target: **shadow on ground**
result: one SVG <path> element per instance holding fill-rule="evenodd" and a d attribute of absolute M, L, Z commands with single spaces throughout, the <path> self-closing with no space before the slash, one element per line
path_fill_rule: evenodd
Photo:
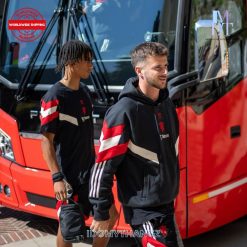
<path fill-rule="evenodd" d="M 247 247 L 247 217 L 243 217 L 243 218 L 222 227 L 201 235 L 185 240 L 184 239 L 184 243 L 185 247 L 199 247 L 197 246 L 204 247 Z"/>

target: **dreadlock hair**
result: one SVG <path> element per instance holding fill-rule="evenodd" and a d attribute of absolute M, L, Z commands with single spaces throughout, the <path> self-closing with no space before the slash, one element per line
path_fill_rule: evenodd
<path fill-rule="evenodd" d="M 81 41 L 77 40 L 70 40 L 63 45 L 59 55 L 58 64 L 56 70 L 58 72 L 65 68 L 65 66 L 70 65 L 72 65 L 84 59 L 86 61 L 88 61 L 92 59 L 92 51 L 90 47 L 85 43 Z"/>
<path fill-rule="evenodd" d="M 138 63 L 142 63 L 150 56 L 168 56 L 168 49 L 163 44 L 156 42 L 144 42 L 135 47 L 131 52 L 131 62 L 133 67 L 135 68 L 135 67 Z"/>

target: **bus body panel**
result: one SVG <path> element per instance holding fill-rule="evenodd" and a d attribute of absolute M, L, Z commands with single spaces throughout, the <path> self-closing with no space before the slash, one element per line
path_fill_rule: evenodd
<path fill-rule="evenodd" d="M 225 95 L 217 101 L 205 111 L 199 115 L 194 112 L 192 108 L 188 107 L 188 138 L 187 142 L 188 148 L 188 196 L 192 196 L 233 180 L 244 175 L 247 175 L 246 167 L 247 159 L 247 152 L 246 148 L 247 144 L 247 135 L 246 114 L 242 114 L 247 111 L 246 105 L 247 83 L 247 79 L 240 82 Z M 231 128 L 235 127 L 240 126 L 240 136 L 231 137 Z"/>
<path fill-rule="evenodd" d="M 189 202 L 188 211 L 188 229 L 189 229 L 187 237 L 191 237 L 214 229 L 224 225 L 246 215 L 247 213 L 247 181 L 244 184 L 226 192 L 197 203 L 193 202 L 193 197 L 188 198 Z M 239 179 L 236 181 L 231 181 L 224 185 L 224 187 L 222 186 L 217 187 L 217 189 L 226 188 L 227 184 L 230 187 L 235 182 L 239 181 Z M 240 181 L 244 179 L 246 181 L 246 177 L 240 180 Z"/>
<path fill-rule="evenodd" d="M 23 155 L 22 148 L 20 140 L 19 132 L 18 127 L 16 120 L 0 108 L 0 128 L 3 131 L 11 138 L 12 146 L 15 158 L 15 162 L 19 163 L 20 164 L 25 165 L 25 161 Z"/>
<path fill-rule="evenodd" d="M 36 139 L 28 138 L 30 137 L 25 137 L 21 136 L 20 138 L 22 147 L 23 153 L 27 167 L 39 169 L 44 170 L 48 170 L 48 168 L 43 158 L 41 147 L 41 136 L 40 136 Z"/>
<path fill-rule="evenodd" d="M 24 167 L 19 165 L 13 164 L 11 167 L 11 173 L 13 177 L 13 182 L 19 204 L 19 209 L 28 212 L 52 218 L 56 218 L 55 201 L 52 182 L 50 172 L 41 170 Z M 50 206 L 41 206 L 36 203 L 36 200 L 40 201 L 49 200 L 53 201 L 53 208 Z M 42 205 L 42 202 L 39 203 Z"/>
<path fill-rule="evenodd" d="M 0 194 L 0 200 L 3 205 L 6 205 L 12 207 L 18 207 L 18 200 L 14 188 L 12 175 L 10 169 L 11 163 L 12 162 L 8 160 L 3 158 L 0 155 L 0 183 L 2 186 L 3 191 Z M 4 187 L 5 187 L 8 186 L 10 190 L 10 196 L 7 196 L 4 192 Z"/>
<path fill-rule="evenodd" d="M 247 214 L 247 172 L 246 168 L 247 158 L 247 138 L 246 114 L 242 114 L 246 112 L 247 80 L 245 79 L 240 82 L 225 95 L 217 101 L 204 112 L 200 115 L 195 114 L 192 108 L 188 106 L 188 138 L 187 143 L 188 147 L 188 164 L 187 168 L 188 172 L 188 229 L 189 237 L 214 229 Z M 231 136 L 231 127 L 240 126 L 240 134 L 235 136 Z"/>
<path fill-rule="evenodd" d="M 179 155 L 179 164 L 181 170 L 187 166 L 187 151 L 186 142 L 187 138 L 186 133 L 186 108 L 184 107 L 181 107 L 177 108 L 177 113 L 179 121 L 179 143 L 178 147 Z"/>
<path fill-rule="evenodd" d="M 187 223 L 186 219 L 187 197 L 186 195 L 187 191 L 187 169 L 186 171 L 187 163 L 187 157 L 186 136 L 186 108 L 184 107 L 180 107 L 178 108 L 177 109 L 177 113 L 179 120 L 179 142 L 178 149 L 179 153 L 178 158 L 179 156 L 180 176 L 180 182 L 179 193 L 175 201 L 175 206 L 176 220 L 178 224 L 181 236 L 184 238 L 187 236 Z"/>
<path fill-rule="evenodd" d="M 186 238 L 187 234 L 187 214 L 186 216 L 187 210 L 186 211 L 187 206 L 187 202 L 186 189 L 187 191 L 186 182 L 186 169 L 182 169 L 181 171 L 180 169 L 180 184 L 179 193 L 175 201 L 175 211 L 176 219 L 182 238 Z"/>

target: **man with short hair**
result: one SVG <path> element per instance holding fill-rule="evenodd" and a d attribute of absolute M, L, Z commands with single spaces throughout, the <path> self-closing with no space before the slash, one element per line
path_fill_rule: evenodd
<path fill-rule="evenodd" d="M 119 101 L 107 111 L 103 125 L 98 156 L 91 173 L 89 198 L 94 207 L 94 220 L 91 226 L 92 231 L 97 232 L 106 230 L 109 218 L 109 210 L 113 202 L 111 190 L 113 182 L 113 176 L 116 175 L 119 199 L 122 204 L 126 222 L 131 225 L 138 246 L 160 246 L 175 247 L 179 246 L 179 236 L 174 218 L 174 201 L 179 191 L 179 176 L 178 153 L 179 128 L 177 116 L 174 105 L 168 96 L 167 84 L 168 64 L 168 50 L 163 44 L 152 42 L 146 42 L 137 46 L 131 53 L 132 64 L 138 77 L 129 79 L 119 96 Z"/>
<path fill-rule="evenodd" d="M 41 119 L 42 149 L 44 158 L 51 172 L 54 185 L 54 192 L 59 204 L 67 200 L 66 184 L 72 187 L 73 195 L 78 197 L 78 202 L 82 206 L 84 215 L 88 217 L 92 208 L 88 199 L 90 170 L 94 162 L 95 157 L 94 152 L 92 109 L 92 103 L 90 98 L 89 91 L 85 85 L 80 83 L 80 79 L 87 79 L 92 69 L 92 50 L 88 45 L 78 40 L 71 40 L 63 45 L 59 57 L 58 71 L 64 70 L 64 75 L 62 79 L 51 87 L 43 97 L 41 101 Z M 61 232 L 59 225 L 57 237 L 57 247 L 70 247 L 73 245 L 64 241 Z M 107 245 L 108 241 L 107 237 L 102 238 L 96 237 L 92 246 L 102 247 Z M 111 219 L 109 222 L 109 230 L 113 227 L 117 218 L 117 213 L 114 206 L 110 210 Z"/>

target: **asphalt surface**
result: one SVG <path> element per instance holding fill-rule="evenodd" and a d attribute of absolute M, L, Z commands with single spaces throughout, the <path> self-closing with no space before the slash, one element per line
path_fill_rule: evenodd
<path fill-rule="evenodd" d="M 40 246 L 53 247 L 57 245 L 55 243 L 56 239 L 57 221 L 25 213 L 12 210 L 4 207 L 0 207 L 0 245 L 7 247 L 35 247 Z M 184 246 L 187 247 L 247 247 L 247 216 L 215 230 L 190 239 L 184 240 Z M 109 247 L 129 247 L 135 243 L 133 238 L 125 236 L 110 239 Z M 74 247 L 86 247 L 91 246 L 92 241 L 90 238 L 86 243 L 74 244 Z"/>

